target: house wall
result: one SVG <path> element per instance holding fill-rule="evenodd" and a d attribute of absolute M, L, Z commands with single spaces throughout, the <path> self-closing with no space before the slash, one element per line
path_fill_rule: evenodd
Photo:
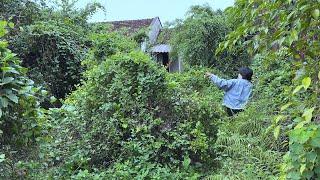
<path fill-rule="evenodd" d="M 141 50 L 144 52 L 148 51 L 147 50 L 147 43 L 145 39 L 140 45 L 141 46 Z"/>
<path fill-rule="evenodd" d="M 151 44 L 155 44 L 158 37 L 162 28 L 162 25 L 160 20 L 157 16 L 157 18 L 154 18 L 153 22 L 151 23 L 149 35 L 149 41 Z"/>
<path fill-rule="evenodd" d="M 180 57 L 179 56 L 178 60 L 172 61 L 171 66 L 170 64 L 169 71 L 172 72 L 181 72 L 183 71 L 183 67 L 182 58 Z"/>

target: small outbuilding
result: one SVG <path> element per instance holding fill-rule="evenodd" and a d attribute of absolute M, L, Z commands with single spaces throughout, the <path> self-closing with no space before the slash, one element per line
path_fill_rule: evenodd
<path fill-rule="evenodd" d="M 182 58 L 175 59 L 171 58 L 170 54 L 172 51 L 170 44 L 159 44 L 157 41 L 161 32 L 162 32 L 163 28 L 162 24 L 159 17 L 154 17 L 156 18 L 144 19 L 132 20 L 118 21 L 106 22 L 112 25 L 112 30 L 115 31 L 123 29 L 126 29 L 128 33 L 127 35 L 132 35 L 146 28 L 146 33 L 147 37 L 143 39 L 140 43 L 141 50 L 145 52 L 150 54 L 158 63 L 166 68 L 168 72 L 181 72 L 183 68 L 182 67 Z"/>
<path fill-rule="evenodd" d="M 182 72 L 181 61 L 177 60 L 174 60 L 170 59 L 171 46 L 167 44 L 160 44 L 158 45 L 154 45 L 156 46 L 152 47 L 151 52 L 152 57 L 154 57 L 158 63 L 166 67 L 167 71 L 170 72 Z"/>

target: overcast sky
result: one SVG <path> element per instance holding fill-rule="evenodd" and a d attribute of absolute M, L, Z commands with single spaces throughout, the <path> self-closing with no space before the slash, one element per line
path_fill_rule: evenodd
<path fill-rule="evenodd" d="M 159 16 L 162 22 L 171 21 L 175 20 L 177 18 L 183 18 L 185 14 L 191 5 L 201 5 L 207 3 L 215 9 L 225 9 L 225 8 L 233 5 L 234 0 L 95 0 L 106 7 L 106 13 L 100 12 L 93 16 L 93 18 L 89 21 L 105 21 L 124 20 L 137 19 L 150 18 L 154 17 Z M 95 1 L 93 0 L 79 0 L 78 7 L 84 7 L 87 3 Z"/>

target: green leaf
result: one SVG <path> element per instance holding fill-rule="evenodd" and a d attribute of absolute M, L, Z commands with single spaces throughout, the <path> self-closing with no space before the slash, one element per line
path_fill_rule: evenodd
<path fill-rule="evenodd" d="M 3 37 L 7 32 L 8 31 L 4 28 L 7 26 L 7 22 L 5 21 L 0 21 L 0 37 Z"/>
<path fill-rule="evenodd" d="M 303 86 L 304 85 L 300 85 L 298 86 L 294 89 L 294 90 L 292 94 L 294 95 L 295 94 L 300 91 Z"/>
<path fill-rule="evenodd" d="M 298 39 L 298 32 L 296 30 L 292 30 L 290 34 L 292 39 L 294 40 L 292 41 L 297 41 Z"/>
<path fill-rule="evenodd" d="M 191 162 L 191 159 L 188 157 L 184 157 L 183 166 L 186 170 L 189 166 Z"/>
<path fill-rule="evenodd" d="M 307 142 L 314 133 L 315 132 L 306 130 L 306 127 L 302 127 L 304 128 L 296 129 L 295 129 L 290 132 L 290 136 L 289 136 L 291 140 L 291 141 L 296 142 L 300 143 L 298 144 L 303 144 Z"/>
<path fill-rule="evenodd" d="M 0 108 L 0 119 L 2 116 L 2 110 Z M 2 134 L 1 131 L 0 134 Z"/>
<path fill-rule="evenodd" d="M 8 99 L 4 97 L 1 97 L 0 100 L 1 105 L 0 103 L 1 106 L 0 107 L 2 107 L 6 108 L 8 105 Z"/>
<path fill-rule="evenodd" d="M 292 171 L 290 172 L 289 172 L 286 178 L 290 179 L 297 180 L 301 179 L 301 177 L 299 173 L 300 172 Z"/>
<path fill-rule="evenodd" d="M 315 108 L 313 107 L 314 108 L 307 109 L 305 110 L 302 116 L 303 117 L 304 117 L 307 122 L 310 122 L 311 121 L 313 112 Z"/>
<path fill-rule="evenodd" d="M 13 29 L 14 27 L 14 23 L 10 22 L 9 21 L 8 26 Z"/>
<path fill-rule="evenodd" d="M 319 17 L 319 13 L 320 13 L 319 9 L 315 9 L 314 11 L 313 9 L 312 16 L 316 21 Z"/>
<path fill-rule="evenodd" d="M 125 130 L 126 129 L 128 128 L 128 124 L 127 123 L 123 123 L 122 126 Z"/>
<path fill-rule="evenodd" d="M 274 136 L 277 140 L 278 139 L 280 132 L 281 127 L 279 126 L 277 126 L 274 131 Z"/>
<path fill-rule="evenodd" d="M 320 148 L 320 137 L 316 137 L 318 138 L 313 138 L 311 141 L 311 145 L 314 147 Z"/>
<path fill-rule="evenodd" d="M 286 103 L 288 104 L 283 105 L 280 110 L 283 111 L 285 110 L 293 104 L 291 103 Z"/>
<path fill-rule="evenodd" d="M 282 120 L 285 116 L 281 115 L 280 115 L 278 116 L 277 116 L 275 120 L 276 124 L 278 124 L 278 122 Z"/>
<path fill-rule="evenodd" d="M 20 73 L 18 71 L 11 67 L 1 67 L 1 70 L 5 72 L 5 73 L 9 72 L 10 73 L 18 74 L 19 76 Z"/>
<path fill-rule="evenodd" d="M 7 21 L 2 21 L 4 20 L 0 21 L 0 28 L 3 28 L 7 26 Z"/>
<path fill-rule="evenodd" d="M 14 78 L 12 77 L 7 77 L 1 80 L 3 81 L 0 83 L 0 85 L 3 85 L 11 83 L 13 80 L 14 82 Z"/>
<path fill-rule="evenodd" d="M 309 77 L 307 77 L 302 80 L 302 84 L 306 91 L 308 89 L 311 83 L 311 78 Z"/>
<path fill-rule="evenodd" d="M 228 47 L 229 43 L 229 41 L 226 41 L 224 44 L 224 49 L 226 49 Z"/>
<path fill-rule="evenodd" d="M 58 100 L 53 96 L 51 96 L 50 99 L 50 103 L 54 103 Z"/>
<path fill-rule="evenodd" d="M 302 164 L 300 168 L 300 173 L 303 174 L 303 172 L 304 172 L 306 168 L 306 164 Z"/>
<path fill-rule="evenodd" d="M 13 94 L 8 94 L 10 95 L 6 95 L 9 99 L 15 103 L 18 103 L 18 97 L 17 96 Z"/>
<path fill-rule="evenodd" d="M 305 127 L 303 126 L 307 123 L 305 121 L 301 121 L 303 122 L 300 122 L 296 125 L 294 129 L 299 129 L 303 127 Z"/>
<path fill-rule="evenodd" d="M 5 154 L 0 154 L 0 162 L 3 162 L 5 159 Z"/>
<path fill-rule="evenodd" d="M 6 41 L 0 41 L 0 48 L 6 48 L 8 46 L 8 42 Z M 1 37 L 1 36 L 0 35 L 0 37 Z"/>
<path fill-rule="evenodd" d="M 311 145 L 314 147 L 320 148 L 320 127 L 318 127 L 315 132 L 315 136 L 313 137 L 311 141 Z"/>
<path fill-rule="evenodd" d="M 319 166 L 315 168 L 314 171 L 319 177 L 320 175 L 320 166 Z"/>
<path fill-rule="evenodd" d="M 318 156 L 316 152 L 308 152 L 306 155 L 306 160 L 313 163 L 316 161 L 317 157 Z M 319 143 L 320 145 L 320 142 Z"/>

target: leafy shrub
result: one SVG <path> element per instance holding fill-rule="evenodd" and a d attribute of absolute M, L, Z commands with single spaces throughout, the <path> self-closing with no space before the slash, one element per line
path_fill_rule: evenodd
<path fill-rule="evenodd" d="M 33 23 L 34 21 L 39 19 L 39 16 L 41 16 L 40 11 L 40 4 L 39 6 L 36 2 L 29 0 L 2 0 L 0 6 L 0 18 L 3 19 L 10 19 L 11 17 L 11 21 L 18 25 L 18 26 Z"/>
<path fill-rule="evenodd" d="M 229 30 L 224 20 L 223 16 L 215 12 L 208 6 L 193 6 L 188 13 L 187 19 L 183 22 L 176 25 L 171 42 L 174 50 L 174 54 L 180 53 L 183 59 L 191 65 L 195 65 L 210 66 L 214 64 L 217 60 L 214 56 L 215 48 L 218 47 L 219 42 L 223 40 L 225 33 Z"/>
<path fill-rule="evenodd" d="M 204 76 L 206 72 L 210 72 L 220 76 L 221 77 L 226 77 L 227 79 L 227 76 L 216 69 L 213 69 L 195 66 L 191 68 L 186 68 L 183 73 L 172 73 L 168 74 L 168 80 L 172 83 L 177 83 L 178 87 L 182 90 L 186 90 L 189 92 L 193 93 L 195 92 L 204 93 L 207 91 L 211 91 L 212 93 L 206 92 L 209 94 L 202 94 L 205 95 L 213 95 L 217 97 L 218 98 L 219 96 L 222 97 L 222 91 L 220 91 L 212 84 L 208 78 L 204 78 Z"/>
<path fill-rule="evenodd" d="M 96 65 L 106 60 L 108 56 L 114 55 L 117 53 L 121 52 L 125 53 L 125 52 L 129 53 L 130 52 L 138 47 L 136 43 L 132 40 L 131 39 L 116 32 L 107 32 L 107 30 L 104 31 L 106 32 L 100 31 L 96 33 L 92 33 L 90 36 L 91 45 L 90 50 L 85 61 L 82 63 L 89 69 L 90 69 Z M 93 29 L 97 28 L 98 27 L 93 27 Z"/>
<path fill-rule="evenodd" d="M 0 142 L 2 144 L 12 143 L 13 144 L 24 144 L 38 135 L 39 135 L 39 129 L 38 122 L 41 116 L 39 109 L 40 96 L 38 96 L 41 92 L 45 94 L 47 93 L 40 88 L 35 87 L 33 81 L 26 77 L 27 69 L 21 66 L 21 62 L 7 47 L 8 43 L 1 39 L 0 46 L 0 65 L 1 69 L 0 96 L 0 136 L 2 136 Z M 0 32 L 6 32 L 7 21 L 0 21 Z M 5 33 L 0 35 L 0 39 L 5 35 Z"/>
<path fill-rule="evenodd" d="M 150 58 L 142 53 L 133 52 L 129 54 L 118 54 L 113 56 L 87 72 L 84 84 L 75 91 L 66 101 L 64 107 L 53 114 L 54 118 L 52 122 L 54 126 L 53 140 L 47 148 L 50 152 L 46 158 L 51 161 L 52 166 L 64 164 L 64 169 L 71 171 L 84 168 L 90 170 L 94 167 L 112 167 L 115 162 L 122 163 L 131 158 L 145 157 L 146 161 L 174 167 L 181 166 L 184 159 L 189 157 L 191 164 L 211 164 L 215 155 L 213 147 L 216 137 L 217 129 L 215 123 L 215 119 L 219 118 L 221 113 L 216 103 L 198 95 L 188 93 L 182 94 L 179 88 L 166 81 L 166 73 L 164 69 L 160 69 Z"/>
<path fill-rule="evenodd" d="M 289 66 L 288 70 L 293 82 L 286 87 L 283 96 L 283 104 L 279 105 L 278 116 L 274 118 L 273 125 L 269 128 L 274 130 L 274 135 L 277 139 L 280 134 L 289 135 L 289 148 L 282 169 L 281 179 L 316 179 L 320 177 L 319 151 L 319 103 L 319 83 L 320 79 L 319 64 L 319 48 L 318 27 L 320 23 L 319 18 L 319 2 L 315 0 L 285 1 L 244 1 L 238 0 L 235 4 L 236 6 L 227 11 L 232 15 L 237 15 L 237 29 L 228 35 L 227 40 L 221 44 L 221 50 L 227 47 L 232 48 L 237 43 L 242 45 L 242 47 L 247 49 L 249 54 L 258 54 L 266 60 L 264 66 L 272 64 L 281 64 L 279 57 L 285 57 L 284 59 Z"/>
<path fill-rule="evenodd" d="M 41 22 L 25 27 L 25 30 L 18 34 L 11 43 L 13 44 L 13 51 L 18 52 L 19 57 L 23 58 L 23 65 L 30 68 L 29 75 L 37 83 L 47 87 L 54 96 L 58 98 L 63 98 L 74 89 L 76 84 L 80 83 L 81 73 L 83 69 L 81 66 L 81 61 L 84 57 L 84 53 L 86 52 L 86 48 L 84 45 L 84 40 L 82 32 L 76 29 L 79 27 L 53 21 Z"/>
<path fill-rule="evenodd" d="M 173 48 L 172 56 L 180 56 L 184 61 L 192 66 L 199 66 L 214 67 L 224 72 L 229 75 L 236 75 L 233 71 L 237 71 L 239 67 L 244 66 L 249 64 L 250 60 L 246 53 L 242 50 L 234 51 L 225 51 L 221 56 L 215 56 L 215 52 L 218 47 L 219 43 L 225 39 L 225 35 L 231 30 L 227 17 L 222 11 L 213 11 L 210 6 L 204 5 L 206 6 L 192 6 L 189 11 L 185 20 L 176 23 L 172 29 L 170 34 L 171 37 L 169 41 Z"/>
<path fill-rule="evenodd" d="M 16 167 L 15 163 L 21 160 L 21 157 L 29 156 L 24 152 L 28 152 L 30 147 L 36 142 L 36 139 L 42 135 L 42 130 L 43 126 L 46 122 L 44 111 L 39 106 L 43 96 L 48 93 L 40 87 L 35 86 L 32 80 L 27 77 L 27 69 L 21 66 L 21 62 L 7 47 L 8 43 L 2 39 L 7 32 L 7 21 L 0 21 L 0 67 L 1 69 L 0 73 L 1 77 L 0 82 L 0 179 L 8 179 L 17 178 L 16 174 L 22 174 L 25 172 L 16 171 Z"/>

